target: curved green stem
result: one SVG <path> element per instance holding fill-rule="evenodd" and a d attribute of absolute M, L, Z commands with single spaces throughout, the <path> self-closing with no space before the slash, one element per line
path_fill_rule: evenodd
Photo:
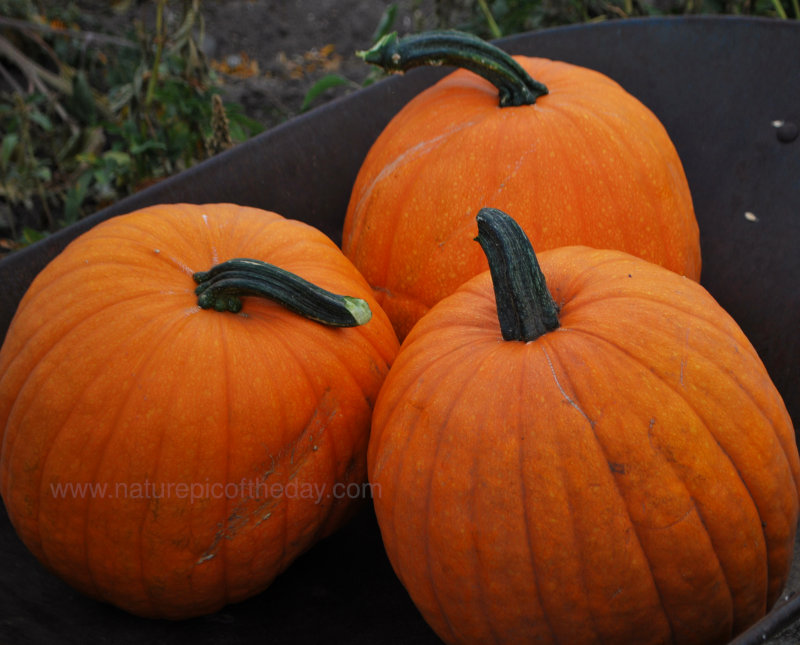
<path fill-rule="evenodd" d="M 501 332 L 505 340 L 532 341 L 559 326 L 558 307 L 550 294 L 536 256 L 528 238 L 516 221 L 499 209 L 483 208 L 476 217 L 479 233 L 476 239 L 481 245 L 488 261 L 494 289 Z"/>
<path fill-rule="evenodd" d="M 200 308 L 237 313 L 242 309 L 241 296 L 251 295 L 267 298 L 304 317 L 328 326 L 347 327 L 364 324 L 371 319 L 371 311 L 367 302 L 363 299 L 335 294 L 313 284 L 277 266 L 253 259 L 237 258 L 218 264 L 208 271 L 194 273 L 193 278 L 199 284 L 195 290 Z"/>
<path fill-rule="evenodd" d="M 483 77 L 498 88 L 500 107 L 527 105 L 535 103 L 536 99 L 548 93 L 547 87 L 535 80 L 506 52 L 471 34 L 450 30 L 435 30 L 399 38 L 396 32 L 384 36 L 369 50 L 357 52 L 358 56 L 369 63 L 377 65 L 389 72 L 403 72 L 414 67 L 424 65 L 451 65 L 465 68 Z"/>

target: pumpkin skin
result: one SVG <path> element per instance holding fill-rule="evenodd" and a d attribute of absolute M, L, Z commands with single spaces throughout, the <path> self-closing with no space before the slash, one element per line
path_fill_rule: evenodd
<path fill-rule="evenodd" d="M 619 251 L 566 247 L 537 254 L 559 312 L 560 327 L 528 342 L 502 340 L 490 273 L 479 274 L 432 308 L 407 336 L 376 403 L 368 459 L 375 508 L 386 550 L 395 571 L 429 625 L 448 643 L 724 643 L 762 616 L 777 598 L 788 576 L 797 521 L 800 468 L 791 420 L 760 359 L 737 325 L 698 283 Z"/>
<path fill-rule="evenodd" d="M 499 108 L 497 87 L 469 70 L 458 70 L 416 96 L 390 122 L 370 148 L 355 181 L 344 223 L 342 249 L 368 280 L 402 340 L 423 313 L 467 279 L 487 269 L 486 260 L 468 235 L 477 209 L 488 205 L 514 214 L 538 251 L 571 244 L 623 250 L 699 281 L 701 266 L 699 231 L 682 163 L 663 125 L 651 111 L 607 76 L 586 68 L 540 58 L 512 56 L 534 78 L 550 90 L 532 105 Z"/>
<path fill-rule="evenodd" d="M 139 615 L 176 619 L 208 613 L 261 591 L 304 550 L 342 524 L 359 502 L 356 495 L 345 495 L 346 484 L 366 481 L 366 451 L 372 406 L 398 345 L 387 317 L 375 303 L 368 285 L 332 241 L 311 226 L 257 209 L 225 204 L 155 206 L 101 223 L 68 246 L 35 280 L 21 302 L 0 353 L 0 492 L 11 520 L 21 539 L 44 565 L 85 593 Z M 331 291 L 364 297 L 372 306 L 372 320 L 359 328 L 329 328 L 290 312 L 275 302 L 247 296 L 240 315 L 198 308 L 192 272 L 205 271 L 222 260 L 243 256 L 264 259 Z M 83 494 L 63 487 L 94 485 Z"/>

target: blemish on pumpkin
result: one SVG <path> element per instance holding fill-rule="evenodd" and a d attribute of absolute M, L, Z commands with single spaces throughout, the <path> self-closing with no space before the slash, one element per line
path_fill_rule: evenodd
<path fill-rule="evenodd" d="M 549 355 L 544 347 L 542 349 L 550 369 L 556 385 L 564 399 L 568 403 L 573 407 L 585 418 L 593 429 L 595 426 L 595 422 L 591 419 L 589 417 L 578 404 L 577 402 L 568 395 L 560 383 Z"/>
<path fill-rule="evenodd" d="M 275 471 L 275 457 L 270 453 L 269 458 L 271 461 L 271 466 L 269 470 L 265 471 L 261 478 L 261 482 L 265 482 L 269 476 L 271 476 Z"/>
<path fill-rule="evenodd" d="M 376 185 L 406 164 L 414 161 L 424 154 L 428 153 L 432 149 L 445 142 L 452 136 L 456 135 L 462 130 L 476 124 L 477 120 L 456 126 L 428 140 L 420 142 L 402 152 L 383 168 L 370 182 L 363 190 L 354 209 L 354 213 L 360 213 L 364 202 L 369 199 Z"/>
<path fill-rule="evenodd" d="M 236 535 L 249 521 L 249 516 L 241 514 L 242 505 L 236 507 L 228 517 L 224 523 L 217 523 L 218 530 L 215 534 L 211 544 L 203 553 L 196 562 L 198 565 L 211 559 L 215 556 L 223 539 L 229 540 L 233 539 Z"/>
<path fill-rule="evenodd" d="M 201 564 L 215 557 L 217 551 L 222 538 L 223 537 L 222 524 L 218 522 L 218 529 L 213 539 L 211 544 L 196 562 L 197 565 Z"/>
<path fill-rule="evenodd" d="M 254 527 L 259 525 L 268 519 L 272 516 L 274 507 L 278 504 L 278 499 L 270 497 L 256 507 L 250 514 L 251 517 L 256 518 L 254 525 Z"/>
<path fill-rule="evenodd" d="M 622 463 L 613 462 L 609 462 L 609 467 L 611 472 L 616 474 L 620 474 L 624 475 L 627 471 L 626 465 Z"/>
<path fill-rule="evenodd" d="M 217 250 L 215 246 L 211 245 L 212 256 L 211 261 L 211 267 L 219 263 Z M 209 225 L 207 213 L 203 213 L 201 216 L 206 227 L 210 232 L 210 227 Z"/>
<path fill-rule="evenodd" d="M 633 521 L 632 524 L 636 527 L 652 531 L 661 531 L 673 529 L 676 526 L 690 518 L 696 511 L 695 507 L 691 506 L 684 511 L 680 516 L 670 520 L 663 524 L 655 524 L 651 522 L 637 521 L 639 522 Z"/>
<path fill-rule="evenodd" d="M 213 552 L 211 553 L 207 553 L 200 557 L 196 562 L 198 565 L 211 559 L 215 557 L 217 553 Z"/>

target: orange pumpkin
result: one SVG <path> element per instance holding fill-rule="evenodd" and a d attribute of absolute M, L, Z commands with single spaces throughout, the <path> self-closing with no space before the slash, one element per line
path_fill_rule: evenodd
<path fill-rule="evenodd" d="M 422 64 L 454 64 L 469 68 L 456 71 L 414 98 L 395 116 L 373 144 L 356 178 L 344 224 L 342 248 L 370 283 L 401 339 L 428 308 L 469 278 L 486 269 L 485 258 L 467 236 L 478 208 L 491 205 L 516 214 L 537 251 L 570 244 L 623 250 L 698 280 L 701 266 L 698 228 L 683 167 L 667 132 L 652 112 L 610 78 L 589 69 L 545 59 L 509 55 L 479 39 L 454 32 L 432 32 L 398 40 L 393 34 L 362 55 L 368 61 L 395 71 Z"/>
<path fill-rule="evenodd" d="M 790 418 L 758 355 L 735 323 L 697 283 L 623 252 L 570 246 L 540 253 L 541 270 L 521 229 L 504 213 L 484 210 L 479 215 L 479 240 L 486 249 L 492 271 L 478 275 L 432 308 L 406 338 L 376 403 L 368 459 L 375 508 L 386 550 L 396 572 L 426 620 L 447 643 L 665 643 L 698 644 L 723 643 L 761 617 L 779 595 L 789 570 L 798 515 L 800 465 Z"/>
<path fill-rule="evenodd" d="M 263 590 L 298 555 L 342 524 L 358 501 L 358 485 L 366 480 L 366 451 L 372 406 L 398 345 L 390 323 L 374 301 L 368 285 L 332 241 L 311 226 L 257 209 L 224 204 L 198 205 L 158 205 L 104 222 L 77 239 L 39 274 L 21 302 L 0 353 L 0 491 L 17 534 L 42 563 L 83 592 L 139 615 L 176 619 L 210 612 Z M 278 302 L 248 295 L 260 291 L 327 324 L 304 318 Z M 334 320 L 355 305 L 357 320 Z"/>

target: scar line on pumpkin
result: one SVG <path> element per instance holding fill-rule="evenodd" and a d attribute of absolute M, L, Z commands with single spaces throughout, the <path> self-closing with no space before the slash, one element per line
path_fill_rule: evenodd
<path fill-rule="evenodd" d="M 559 381 L 551 359 L 544 346 L 542 349 L 554 379 L 555 383 L 566 402 L 567 402 L 573 407 L 585 418 L 592 428 L 594 428 L 595 423 L 582 409 L 575 400 L 570 397 L 563 388 Z"/>

